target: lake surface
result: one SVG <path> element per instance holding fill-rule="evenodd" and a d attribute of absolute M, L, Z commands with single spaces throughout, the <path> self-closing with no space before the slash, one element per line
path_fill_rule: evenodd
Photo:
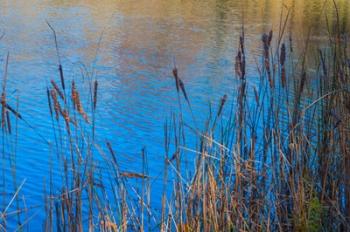
<path fill-rule="evenodd" d="M 238 45 L 238 39 L 244 21 L 248 62 L 248 80 L 252 85 L 258 80 L 256 65 L 262 52 L 261 35 L 273 29 L 277 35 L 281 20 L 281 9 L 284 18 L 289 8 L 290 14 L 285 33 L 287 42 L 292 36 L 295 49 L 302 48 L 310 27 L 313 44 L 321 44 L 326 41 L 325 13 L 332 18 L 336 14 L 328 0 L 328 7 L 324 7 L 324 0 L 294 0 L 283 1 L 275 0 L 221 1 L 209 0 L 199 1 L 163 0 L 93 1 L 34 1 L 0 1 L 0 32 L 5 35 L 0 41 L 0 73 L 3 73 L 6 54 L 10 54 L 8 70 L 8 96 L 10 104 L 16 105 L 16 98 L 19 98 L 19 111 L 35 130 L 23 122 L 19 122 L 18 144 L 10 149 L 16 149 L 18 182 L 26 181 L 20 193 L 25 197 L 27 206 L 40 206 L 30 211 L 29 215 L 37 214 L 30 222 L 30 229 L 41 228 L 44 184 L 48 177 L 49 169 L 48 146 L 39 138 L 38 133 L 52 141 L 52 130 L 46 94 L 47 83 L 54 78 L 58 83 L 57 59 L 53 35 L 46 22 L 47 21 L 55 28 L 58 38 L 58 44 L 66 80 L 81 80 L 86 72 L 94 73 L 99 83 L 98 107 L 96 119 L 96 138 L 102 145 L 107 140 L 111 142 L 120 160 L 121 169 L 128 171 L 139 171 L 141 159 L 140 150 L 146 146 L 149 162 L 150 176 L 156 180 L 163 168 L 164 151 L 163 146 L 163 125 L 165 121 L 178 106 L 175 86 L 171 71 L 175 61 L 192 103 L 193 111 L 199 122 L 205 119 L 209 103 L 216 104 L 225 93 L 231 96 L 235 90 L 234 61 Z M 348 0 L 337 1 L 342 27 L 349 27 L 346 23 L 350 12 Z M 11 177 L 3 172 L 1 192 L 14 192 L 10 187 Z M 160 182 L 155 181 L 152 187 L 155 202 L 159 198 L 161 190 Z M 54 167 L 54 173 L 61 172 Z"/>

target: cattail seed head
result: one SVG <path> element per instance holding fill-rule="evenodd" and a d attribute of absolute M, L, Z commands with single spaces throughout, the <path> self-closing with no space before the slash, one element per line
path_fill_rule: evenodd
<path fill-rule="evenodd" d="M 52 89 L 50 92 L 54 105 L 55 114 L 56 118 L 56 120 L 59 120 L 59 113 L 61 112 L 61 108 L 57 98 L 57 94 L 55 89 Z"/>
<path fill-rule="evenodd" d="M 179 87 L 180 89 L 179 85 L 180 85 L 179 81 L 178 72 L 176 67 L 174 67 L 173 71 L 173 75 L 175 80 L 177 92 L 179 92 Z"/>
<path fill-rule="evenodd" d="M 51 83 L 53 87 L 61 98 L 62 100 L 66 99 L 64 97 L 64 95 L 61 90 L 60 90 L 58 86 L 53 79 L 52 81 L 51 79 Z"/>
<path fill-rule="evenodd" d="M 97 101 L 97 94 L 98 84 L 97 80 L 95 80 L 94 85 L 94 90 L 93 101 L 93 105 L 94 111 L 96 109 Z"/>
<path fill-rule="evenodd" d="M 286 56 L 286 48 L 284 42 L 281 47 L 280 62 L 281 65 L 283 66 L 285 64 Z"/>

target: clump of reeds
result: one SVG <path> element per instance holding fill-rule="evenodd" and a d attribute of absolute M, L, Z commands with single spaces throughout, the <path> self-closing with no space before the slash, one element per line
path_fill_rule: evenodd
<path fill-rule="evenodd" d="M 258 89 L 246 81 L 244 46 L 244 34 L 240 38 L 238 50 L 235 60 L 235 72 L 241 81 L 238 87 L 237 105 L 229 119 L 219 126 L 220 134 L 215 130 L 215 126 L 207 127 L 210 123 L 216 125 L 217 119 L 222 113 L 227 97 L 221 99 L 216 116 L 213 120 L 209 117 L 202 132 L 196 128 L 190 128 L 197 140 L 198 147 L 192 149 L 188 148 L 179 135 L 180 127 L 190 127 L 180 120 L 175 124 L 165 126 L 165 163 L 164 178 L 166 182 L 171 171 L 180 180 L 186 175 L 176 164 L 178 157 L 193 152 L 197 154 L 195 170 L 189 182 L 182 182 L 183 189 L 179 187 L 175 178 L 174 199 L 163 196 L 162 209 L 161 230 L 196 231 L 323 231 L 343 230 L 349 227 L 350 206 L 349 157 L 349 133 L 346 126 L 349 118 L 348 89 L 350 68 L 347 64 L 345 48 L 347 44 L 329 44 L 333 51 L 325 58 L 324 53 L 320 53 L 320 68 L 315 75 L 308 73 L 310 66 L 306 56 L 309 40 L 306 41 L 305 51 L 301 51 L 300 64 L 295 71 L 287 72 L 288 63 L 287 56 L 293 56 L 293 49 L 288 50 L 292 54 L 287 54 L 286 43 L 281 43 L 283 33 L 279 33 L 277 50 L 273 51 L 273 32 L 262 36 L 263 57 L 261 77 Z M 175 136 L 172 158 L 169 158 L 170 128 Z M 173 70 L 177 92 L 180 91 L 177 70 Z M 314 99 L 307 101 L 310 96 L 305 96 L 306 88 L 312 89 Z M 280 82 L 275 77 L 275 70 L 280 70 Z M 247 91 L 252 91 L 252 99 L 248 98 Z M 169 206 L 165 207 L 166 201 L 171 202 Z M 287 121 L 281 121 L 279 117 L 284 117 Z M 316 80 L 318 85 L 311 85 Z M 187 194 L 182 194 L 185 187 Z M 281 110 L 281 102 L 285 111 Z M 251 105 L 251 99 L 256 103 Z"/>
<path fill-rule="evenodd" d="M 183 120 L 182 98 L 186 101 L 196 125 L 185 84 L 176 67 L 172 70 L 179 107 L 179 113 L 172 116 L 164 125 L 164 159 L 163 190 L 160 213 L 152 208 L 150 197 L 152 176 L 148 172 L 146 148 L 141 150 L 142 170 L 122 170 L 118 163 L 118 156 L 108 141 L 102 147 L 94 140 L 98 94 L 98 81 L 91 75 L 88 79 L 88 90 L 83 83 L 66 77 L 60 59 L 55 30 L 49 25 L 53 32 L 58 59 L 58 77 L 61 85 L 51 79 L 51 86 L 47 86 L 47 95 L 55 143 L 50 149 L 57 156 L 57 163 L 62 171 L 62 186 L 53 186 L 51 172 L 49 190 L 45 197 L 45 210 L 47 215 L 44 226 L 45 230 L 70 231 L 98 230 L 105 231 L 143 231 L 147 230 L 174 231 L 346 231 L 350 225 L 350 132 L 348 126 L 350 122 L 349 86 L 350 68 L 346 51 L 347 45 L 340 30 L 331 31 L 327 53 L 320 48 L 315 75 L 309 72 L 310 64 L 306 55 L 310 42 L 307 38 L 305 49 L 299 58 L 302 62 L 290 72 L 288 68 L 294 57 L 291 41 L 284 41 L 283 34 L 285 28 L 281 28 L 275 45 L 272 31 L 262 35 L 262 61 L 258 68 L 260 77 L 258 87 L 249 82 L 246 60 L 244 29 L 240 37 L 234 67 L 238 81 L 236 98 L 228 98 L 228 92 L 221 98 L 214 116 L 210 113 L 203 127 L 193 126 Z M 10 112 L 19 119 L 24 120 L 17 110 L 10 106 L 6 97 L 6 78 L 5 74 L 1 99 L 1 125 L 4 133 L 11 134 Z M 191 173 L 183 167 L 184 156 L 194 153 L 195 165 Z M 9 215 L 7 203 L 0 215 L 1 228 L 6 228 L 6 219 Z M 102 156 L 105 165 L 102 169 L 97 167 L 95 155 Z M 18 186 L 14 180 L 15 192 L 10 203 L 16 199 L 24 182 Z M 194 147 L 188 147 L 186 135 L 196 140 Z M 311 89 L 312 95 L 306 96 L 305 89 Z M 16 211 L 21 212 L 18 202 Z M 67 84 L 72 83 L 70 92 Z M 19 215 L 17 222 L 22 223 Z"/>

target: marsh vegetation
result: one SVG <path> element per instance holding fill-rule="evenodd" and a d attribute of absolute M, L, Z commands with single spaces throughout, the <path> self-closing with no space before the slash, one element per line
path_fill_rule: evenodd
<path fill-rule="evenodd" d="M 152 176 L 149 171 L 148 147 L 139 146 L 140 168 L 136 170 L 125 170 L 120 165 L 120 155 L 115 148 L 119 145 L 95 136 L 98 117 L 97 110 L 103 100 L 98 77 L 93 73 L 85 73 L 84 78 L 68 78 L 62 61 L 55 28 L 48 22 L 47 26 L 51 32 L 57 60 L 55 73 L 46 81 L 46 112 L 50 117 L 52 141 L 35 128 L 32 122 L 21 109 L 20 100 L 8 99 L 12 94 L 7 85 L 8 77 L 7 69 L 11 54 L 5 60 L 1 96 L 2 176 L 5 191 L 1 193 L 0 212 L 0 232 L 10 229 L 25 230 L 35 216 L 38 209 L 44 212 L 39 227 L 46 231 L 278 231 L 347 231 L 350 227 L 350 65 L 348 43 L 348 32 L 337 15 L 327 19 L 327 43 L 320 47 L 312 45 L 311 31 L 302 43 L 303 50 L 296 52 L 294 40 L 287 27 L 291 11 L 286 7 L 281 16 L 277 31 L 268 30 L 261 35 L 260 45 L 262 53 L 256 58 L 257 81 L 249 82 L 248 64 L 247 40 L 245 24 L 241 26 L 239 39 L 233 55 L 232 91 L 208 106 L 207 112 L 195 112 L 191 95 L 175 59 L 169 73 L 172 77 L 172 90 L 176 97 L 176 107 L 164 120 L 163 147 L 161 176 Z M 26 179 L 18 180 L 16 172 L 18 160 L 16 156 L 19 131 L 18 123 L 23 123 L 47 149 L 45 155 L 49 157 L 48 171 L 42 196 L 42 202 L 37 205 L 27 205 L 25 196 L 19 194 L 26 183 Z M 156 199 L 151 196 L 156 182 L 161 191 L 161 197 Z M 335 0 L 331 6 L 335 13 L 339 10 Z M 204 114 L 206 120 L 200 120 Z"/>

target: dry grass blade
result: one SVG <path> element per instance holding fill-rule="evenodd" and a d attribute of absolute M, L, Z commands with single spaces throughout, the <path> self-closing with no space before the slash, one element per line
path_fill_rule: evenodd
<path fill-rule="evenodd" d="M 6 104 L 6 108 L 18 118 L 20 119 L 24 119 L 23 118 L 19 112 L 18 112 L 14 109 L 8 104 Z"/>
<path fill-rule="evenodd" d="M 15 193 L 8 204 L 5 208 L 3 212 L 1 212 L 1 217 L 3 218 L 7 211 L 9 209 L 13 202 L 16 198 L 22 188 L 26 181 L 26 180 L 25 178 L 17 189 Z"/>
<path fill-rule="evenodd" d="M 146 175 L 132 172 L 121 172 L 121 174 L 120 172 L 121 176 L 128 178 L 137 178 L 146 179 L 149 177 L 147 176 Z"/>

